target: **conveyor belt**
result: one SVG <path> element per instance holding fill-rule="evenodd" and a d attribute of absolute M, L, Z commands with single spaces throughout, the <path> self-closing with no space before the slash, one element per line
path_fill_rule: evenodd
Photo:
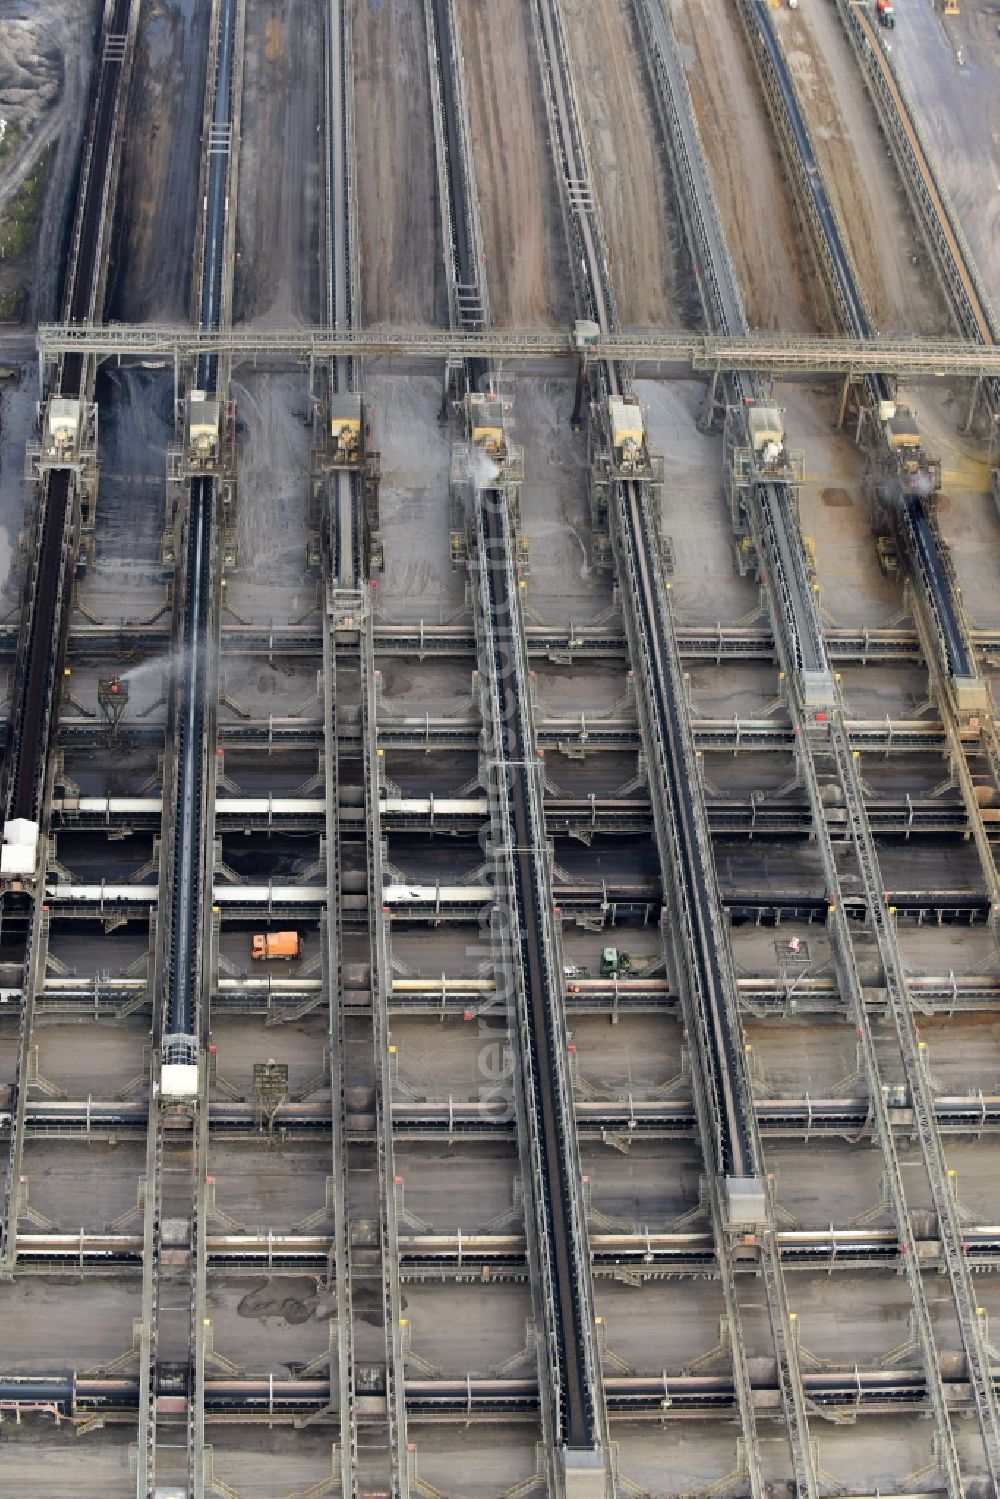
<path fill-rule="evenodd" d="M 912 161 L 956 272 L 964 314 L 963 319 L 983 345 L 990 346 L 997 342 L 998 333 L 995 316 L 987 301 L 960 229 L 953 217 L 953 208 L 942 197 L 935 174 L 883 44 L 878 27 L 865 5 L 856 5 L 852 19 L 868 43 L 870 59 L 874 62 L 885 93 L 891 101 L 902 128 L 908 154 Z"/>
<path fill-rule="evenodd" d="M 665 1374 L 657 1375 L 607 1375 L 603 1381 L 609 1414 L 625 1418 L 646 1418 L 656 1422 L 732 1412 L 737 1394 L 731 1374 Z M 126 1376 L 94 1378 L 71 1374 L 0 1375 L 0 1408 L 19 1412 L 22 1417 L 41 1414 L 82 1417 L 102 1414 L 108 1419 L 124 1419 L 137 1408 L 138 1385 Z M 801 1378 L 811 1404 L 826 1409 L 834 1421 L 852 1420 L 855 1414 L 885 1416 L 898 1412 L 927 1411 L 926 1375 L 918 1368 L 863 1369 L 856 1366 L 841 1370 L 807 1370 Z M 417 1420 L 518 1420 L 537 1415 L 539 1390 L 533 1378 L 410 1379 L 407 1383 L 407 1414 Z M 257 1418 L 298 1425 L 301 1417 L 330 1415 L 330 1384 L 326 1378 L 282 1379 L 271 1377 L 206 1379 L 204 1389 L 206 1420 Z M 754 1399 L 764 1417 L 779 1414 L 778 1391 L 769 1374 L 756 1373 L 751 1382 Z M 968 1388 L 962 1376 L 950 1369 L 944 1380 L 952 1404 L 959 1409 L 968 1405 Z M 1000 1369 L 992 1372 L 993 1388 L 1000 1388 Z"/>
<path fill-rule="evenodd" d="M 534 753 L 530 730 L 530 704 L 520 699 L 521 677 L 514 665 L 522 647 L 516 637 L 518 600 L 511 592 L 512 574 L 504 493 L 486 490 L 481 497 L 482 538 L 479 564 L 486 568 L 500 717 L 495 729 L 503 754 L 501 778 L 509 796 L 514 836 L 513 859 L 515 908 L 511 913 L 522 967 L 530 1034 L 529 1105 L 537 1114 L 548 1232 L 539 1248 L 553 1259 L 551 1282 L 555 1304 L 563 1441 L 572 1448 L 593 1448 L 597 1434 L 583 1355 L 584 1336 L 581 1324 L 581 1278 L 588 1270 L 575 1262 L 574 1210 L 565 1165 L 573 1159 L 572 1119 L 565 1116 L 559 1078 L 564 1075 L 556 1017 L 550 1011 L 549 998 L 556 986 L 546 969 L 547 953 L 539 904 L 539 862 L 546 858 L 545 830 L 534 825 L 530 784 Z"/>
<path fill-rule="evenodd" d="M 28 644 L 15 697 L 14 730 L 9 768 L 8 816 L 38 820 L 53 715 L 55 683 L 64 642 L 64 572 L 67 566 L 65 539 L 73 501 L 70 470 L 56 470 L 44 481 L 40 498 L 40 555 L 28 607 L 30 612 Z M 112 169 L 116 104 L 125 63 L 124 51 L 105 47 L 97 65 L 91 129 L 84 155 L 82 200 L 79 204 L 63 306 L 66 322 L 92 322 L 99 311 L 94 304 L 101 277 L 100 251 L 109 173 Z M 50 394 L 73 399 L 84 398 L 85 355 L 66 354 Z M 132 0 L 116 0 L 101 39 L 127 32 Z"/>
<path fill-rule="evenodd" d="M 876 335 L 854 273 L 812 144 L 799 102 L 772 22 L 767 0 L 744 0 L 754 17 L 769 71 L 779 95 L 800 168 L 800 178 L 820 234 L 830 286 L 841 319 L 849 336 L 869 338 Z M 913 560 L 925 586 L 942 642 L 950 675 L 962 678 L 974 674 L 966 647 L 961 615 L 922 495 L 906 495 L 906 510 L 919 551 Z M 893 400 L 893 388 L 885 375 L 866 376 L 869 405 L 877 414 L 880 402 Z"/>
<path fill-rule="evenodd" d="M 192 481 L 187 525 L 181 645 L 184 667 L 176 709 L 176 820 L 172 863 L 169 986 L 169 1032 L 182 1038 L 194 1034 L 202 912 L 204 823 L 205 726 L 212 577 L 212 540 L 215 498 L 214 482 L 207 477 Z M 200 326 L 213 329 L 221 324 L 229 158 L 228 151 L 209 149 L 207 199 L 199 303 Z M 233 102 L 233 61 L 237 16 L 237 0 L 222 0 L 211 129 L 224 139 L 231 125 Z M 197 376 L 199 388 L 211 393 L 217 389 L 218 357 L 207 353 L 198 359 Z"/>

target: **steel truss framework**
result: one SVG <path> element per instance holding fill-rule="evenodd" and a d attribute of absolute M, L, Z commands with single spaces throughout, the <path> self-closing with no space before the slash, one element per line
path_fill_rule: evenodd
<path fill-rule="evenodd" d="M 581 351 L 574 329 L 524 330 L 411 329 L 380 326 L 347 329 L 238 327 L 210 330 L 170 325 L 53 323 L 38 326 L 37 346 L 43 370 L 66 352 L 88 354 L 99 360 L 113 357 L 168 358 L 183 362 L 203 354 L 225 355 L 234 362 L 271 358 L 321 361 L 341 355 L 373 358 L 416 357 L 446 360 L 489 359 L 498 361 L 568 358 L 642 364 L 718 373 L 752 370 L 775 373 L 811 373 L 858 377 L 868 374 L 981 377 L 1000 374 L 1000 347 L 985 347 L 966 340 L 854 338 L 758 334 L 738 336 L 659 330 L 599 334 Z"/>

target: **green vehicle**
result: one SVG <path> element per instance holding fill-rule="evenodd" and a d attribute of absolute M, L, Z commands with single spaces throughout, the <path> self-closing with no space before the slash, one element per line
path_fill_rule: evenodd
<path fill-rule="evenodd" d="M 631 966 L 630 954 L 624 950 L 609 946 L 602 949 L 600 970 L 601 976 L 616 979 L 621 975 L 630 972 Z"/>

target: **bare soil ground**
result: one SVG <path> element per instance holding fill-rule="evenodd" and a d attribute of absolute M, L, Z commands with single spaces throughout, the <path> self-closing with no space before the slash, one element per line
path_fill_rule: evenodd
<path fill-rule="evenodd" d="M 192 0 L 154 0 L 140 10 L 133 78 L 128 107 L 130 126 L 126 131 L 121 170 L 120 213 L 112 314 L 128 321 L 185 319 L 189 316 L 200 164 L 200 144 L 210 12 Z"/>
<path fill-rule="evenodd" d="M 913 220 L 856 61 L 832 4 L 816 4 L 774 11 L 775 24 L 807 120 L 820 166 L 844 231 L 860 285 L 876 327 L 892 333 L 946 333 L 952 328 L 920 231 Z"/>
<path fill-rule="evenodd" d="M 233 292 L 237 317 L 279 323 L 310 321 L 318 314 L 319 274 L 320 100 L 322 41 L 319 8 L 305 0 L 251 0 L 247 7 L 242 127 L 240 150 L 236 274 Z"/>
<path fill-rule="evenodd" d="M 485 7 L 477 0 L 459 0 L 458 7 L 484 239 L 488 258 L 487 275 L 493 319 L 500 326 L 534 326 L 571 320 L 572 298 L 551 157 L 546 138 L 547 125 L 536 66 L 531 57 L 531 18 L 527 0 L 495 0 Z"/>
<path fill-rule="evenodd" d="M 963 0 L 960 17 L 944 17 L 929 3 L 905 7 L 893 36 L 893 57 L 911 98 L 916 104 L 928 143 L 936 158 L 942 183 L 951 197 L 995 310 L 1000 306 L 1000 41 L 997 34 L 1000 12 L 995 0 Z"/>
<path fill-rule="evenodd" d="M 594 193 L 600 206 L 619 318 L 623 325 L 677 326 L 682 320 L 676 284 L 673 217 L 665 159 L 659 148 L 659 133 L 648 96 L 646 76 L 630 5 L 623 0 L 564 0 L 563 9 L 577 90 L 588 131 Z"/>
<path fill-rule="evenodd" d="M 671 10 L 723 226 L 752 328 L 794 332 L 831 329 L 831 322 L 825 293 L 802 236 L 739 17 L 729 0 L 671 0 Z"/>
<path fill-rule="evenodd" d="M 8 199 L 18 191 L 49 144 L 57 145 L 51 163 L 35 243 L 57 248 L 61 244 L 66 217 L 76 185 L 77 167 L 93 65 L 97 20 L 100 8 L 96 0 L 36 0 L 29 6 L 18 0 L 0 0 L 0 114 L 19 143 L 0 164 L 0 219 Z M 34 322 L 56 316 L 63 259 L 50 251 L 46 256 L 20 256 L 17 265 L 0 267 L 0 292 L 26 290 L 30 293 L 27 309 L 28 320 Z"/>
<path fill-rule="evenodd" d="M 362 315 L 365 321 L 404 324 L 428 324 L 446 320 L 447 308 L 441 252 L 433 129 L 427 71 L 427 47 L 421 7 L 412 0 L 355 0 L 354 17 L 356 151 L 361 250 Z"/>

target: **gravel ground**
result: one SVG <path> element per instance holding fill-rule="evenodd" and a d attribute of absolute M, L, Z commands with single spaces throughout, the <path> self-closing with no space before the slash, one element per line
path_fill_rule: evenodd
<path fill-rule="evenodd" d="M 899 178 L 879 127 L 876 112 L 869 100 L 855 57 L 832 4 L 816 4 L 774 11 L 775 24 L 809 126 L 823 176 L 845 231 L 856 274 L 876 327 L 892 333 L 948 334 L 953 329 L 919 230 L 909 212 Z"/>
<path fill-rule="evenodd" d="M 0 0 L 0 115 L 24 128 L 23 148 L 4 169 L 0 185 L 0 210 L 7 195 L 17 189 L 47 144 L 57 141 L 36 242 L 47 246 L 61 244 L 77 181 L 79 156 L 93 64 L 95 30 L 101 7 L 98 0 L 36 0 L 28 7 L 20 0 Z M 61 256 L 47 255 L 0 270 L 0 290 L 24 286 L 30 287 L 29 322 L 36 322 L 57 315 L 62 273 Z"/>
<path fill-rule="evenodd" d="M 165 596 L 158 547 L 164 523 L 165 449 L 172 436 L 172 387 L 170 374 L 106 367 L 98 383 L 101 468 L 94 561 L 80 590 L 82 599 L 99 618 L 112 622 L 125 618 L 137 619 L 149 616 Z"/>
<path fill-rule="evenodd" d="M 406 324 L 446 322 L 447 302 L 443 268 L 433 129 L 428 80 L 427 47 L 421 7 L 412 0 L 354 0 L 355 102 L 358 195 L 361 226 L 362 317 L 367 321 Z"/>
<path fill-rule="evenodd" d="M 12 571 L 17 533 L 25 523 L 25 487 L 23 482 L 24 446 L 34 432 L 37 382 L 34 372 L 24 367 L 19 385 L 6 388 L 0 392 L 0 518 L 0 613 L 5 614 L 14 604 L 21 577 Z"/>
<path fill-rule="evenodd" d="M 314 321 L 319 315 L 319 227 L 322 135 L 319 131 L 322 42 L 321 9 L 309 0 L 251 0 L 247 7 L 242 125 L 240 153 L 235 292 L 236 318 L 282 324 Z"/>
<path fill-rule="evenodd" d="M 527 327 L 572 320 L 572 289 L 568 279 L 563 228 L 546 135 L 547 125 L 533 53 L 530 10 L 526 0 L 495 0 L 485 7 L 476 0 L 460 0 L 459 11 L 484 240 L 488 261 L 486 269 L 493 319 L 500 326 Z"/>
<path fill-rule="evenodd" d="M 799 496 L 801 530 L 815 545 L 821 608 L 830 620 L 844 626 L 860 619 L 873 626 L 884 623 L 900 610 L 902 599 L 902 583 L 884 577 L 880 570 L 862 483 L 866 463 L 864 455 L 854 444 L 850 430 L 838 433 L 833 428 L 836 395 L 832 386 L 808 386 L 791 382 L 778 388 L 775 395 L 784 409 L 789 446 L 804 450 L 804 480 Z"/>
<path fill-rule="evenodd" d="M 126 321 L 186 320 L 189 316 L 201 150 L 201 136 L 210 9 L 191 0 L 151 0 L 140 8 L 135 67 L 129 103 L 133 125 L 126 133 L 121 171 L 120 216 L 111 315 Z"/>
<path fill-rule="evenodd" d="M 450 430 L 437 424 L 441 387 L 436 380 L 381 377 L 367 381 L 367 395 L 375 404 L 377 440 L 382 456 L 380 511 L 385 547 L 385 569 L 378 588 L 378 603 L 391 619 L 445 621 L 463 607 L 465 574 L 452 572 L 449 545 L 449 499 Z"/>
<path fill-rule="evenodd" d="M 738 14 L 727 0 L 671 0 L 671 10 L 722 222 L 751 327 L 791 332 L 831 330 L 825 291 L 802 240 L 797 219 Z"/>
<path fill-rule="evenodd" d="M 248 369 L 232 389 L 238 409 L 240 482 L 237 513 L 239 568 L 226 580 L 230 601 L 245 618 L 284 620 L 302 615 L 314 597 L 314 582 L 305 574 L 305 521 L 311 427 L 304 421 L 309 411 L 306 384 L 302 375 L 253 375 Z"/>
<path fill-rule="evenodd" d="M 577 92 L 589 137 L 593 189 L 600 206 L 619 323 L 627 325 L 677 326 L 681 321 L 676 284 L 670 192 L 665 161 L 658 147 L 658 132 L 648 96 L 644 69 L 636 65 L 641 54 L 630 6 L 623 0 L 564 0 L 563 9 Z"/>
<path fill-rule="evenodd" d="M 651 452 L 664 456 L 666 476 L 661 492 L 660 516 L 663 533 L 673 541 L 676 567 L 671 581 L 674 608 L 681 624 L 731 623 L 752 609 L 758 592 L 751 579 L 741 578 L 733 565 L 733 543 L 723 490 L 723 448 L 719 436 L 702 434 L 694 423 L 705 392 L 696 383 L 639 381 L 635 390 L 648 409 L 647 427 Z"/>
<path fill-rule="evenodd" d="M 930 0 L 920 0 L 897 11 L 900 20 L 892 36 L 893 57 L 911 98 L 919 102 L 920 119 L 944 184 L 953 201 L 995 310 L 1000 306 L 1000 40 L 997 33 L 1000 16 L 995 0 L 963 0 L 960 18 L 939 16 Z M 963 63 L 956 61 L 961 50 Z"/>

